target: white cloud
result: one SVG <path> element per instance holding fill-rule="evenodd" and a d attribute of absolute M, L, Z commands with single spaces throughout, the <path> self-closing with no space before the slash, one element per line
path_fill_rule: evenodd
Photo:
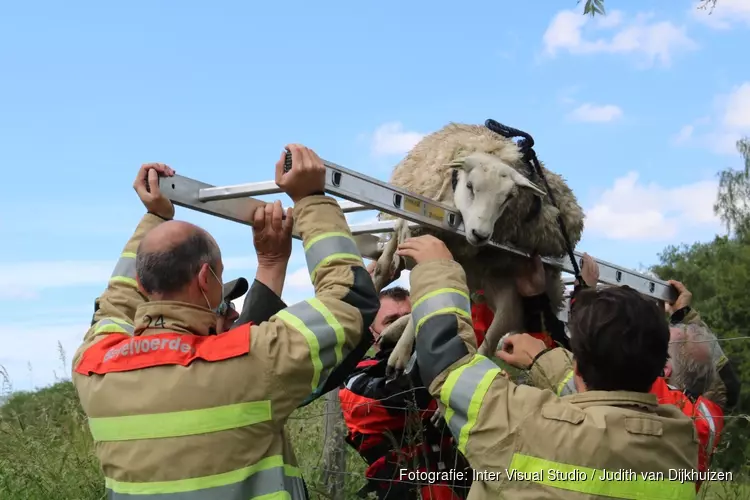
<path fill-rule="evenodd" d="M 3 346 L 3 351 L 0 355 L 0 363 L 8 372 L 15 390 L 27 390 L 48 385 L 56 381 L 56 377 L 69 379 L 71 371 L 71 359 L 80 345 L 89 325 L 85 323 L 71 323 L 54 326 L 40 326 L 34 323 L 27 324 L 0 324 L 0 340 Z M 58 341 L 62 345 L 66 358 L 64 367 L 58 351 Z"/>
<path fill-rule="evenodd" d="M 695 127 L 692 125 L 684 125 L 680 130 L 673 138 L 673 143 L 678 145 L 687 143 L 692 137 L 694 132 Z"/>
<path fill-rule="evenodd" d="M 672 240 L 686 230 L 697 228 L 709 228 L 720 231 L 719 221 L 713 213 L 713 205 L 716 199 L 717 183 L 713 179 L 675 187 L 664 187 L 652 183 L 647 185 L 639 183 L 639 173 L 630 171 L 626 176 L 616 179 L 613 186 L 602 193 L 597 200 L 586 212 L 585 230 L 612 240 Z"/>
<path fill-rule="evenodd" d="M 585 103 L 576 108 L 569 114 L 569 118 L 575 121 L 584 122 L 590 122 L 597 123 L 610 122 L 619 119 L 623 114 L 622 109 L 615 105 L 597 105 L 589 103 Z"/>
<path fill-rule="evenodd" d="M 566 10 L 560 12 L 554 17 L 543 36 L 543 42 L 546 54 L 553 57 L 562 52 L 578 55 L 602 53 L 615 54 L 628 54 L 638 56 L 643 65 L 652 65 L 657 63 L 668 67 L 674 54 L 678 52 L 697 49 L 697 44 L 686 33 L 684 27 L 678 27 L 668 21 L 650 22 L 651 15 L 640 14 L 625 24 L 623 13 L 614 11 L 600 20 L 583 15 L 578 10 Z M 588 37 L 590 31 L 606 31 L 611 31 L 610 35 L 605 37 Z"/>
<path fill-rule="evenodd" d="M 736 142 L 743 137 L 750 135 L 750 80 L 734 87 L 730 92 L 715 97 L 713 104 L 714 111 L 713 116 L 697 120 L 692 124 L 685 126 L 676 136 L 681 137 L 683 131 L 687 129 L 691 130 L 690 136 L 692 140 L 685 139 L 682 144 L 688 143 L 708 148 L 719 154 L 737 155 Z M 701 133 L 695 133 L 700 124 L 702 129 Z"/>
<path fill-rule="evenodd" d="M 690 14 L 693 18 L 706 25 L 715 29 L 724 30 L 732 28 L 732 24 L 744 24 L 750 27 L 750 0 L 719 0 L 714 8 L 698 8 L 706 2 L 703 0 L 694 4 L 690 10 Z"/>
<path fill-rule="evenodd" d="M 110 261 L 42 261 L 20 262 L 0 264 L 0 298 L 29 299 L 37 298 L 40 291 L 48 289 L 82 286 L 106 286 L 116 263 L 115 259 Z M 225 270 L 251 269 L 256 266 L 256 257 L 229 257 L 224 260 Z"/>
<path fill-rule="evenodd" d="M 381 156 L 402 155 L 406 153 L 424 137 L 424 134 L 417 132 L 404 130 L 404 126 L 399 122 L 391 122 L 382 125 L 375 130 L 372 139 L 371 149 L 374 156 Z"/>

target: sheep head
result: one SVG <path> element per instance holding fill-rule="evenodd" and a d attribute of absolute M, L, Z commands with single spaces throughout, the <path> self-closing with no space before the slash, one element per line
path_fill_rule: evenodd
<path fill-rule="evenodd" d="M 453 161 L 446 166 L 457 170 L 457 182 L 454 193 L 454 203 L 463 218 L 466 240 L 473 246 L 482 246 L 489 243 L 496 223 L 503 214 L 509 202 L 522 190 L 529 190 L 542 198 L 546 193 L 513 168 L 498 157 L 485 153 L 477 152 Z"/>

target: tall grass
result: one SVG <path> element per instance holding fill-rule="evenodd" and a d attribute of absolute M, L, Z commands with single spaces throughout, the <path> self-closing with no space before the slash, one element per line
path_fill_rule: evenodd
<path fill-rule="evenodd" d="M 32 392 L 15 392 L 7 372 L 0 366 L 0 395 L 8 398 L 0 409 L 0 500 L 98 500 L 106 498 L 98 462 L 92 452 L 93 443 L 73 385 L 68 380 L 60 380 L 52 386 Z M 326 477 L 322 468 L 323 442 L 325 414 L 325 400 L 320 400 L 294 413 L 289 421 L 287 427 L 313 500 L 328 498 Z M 736 482 L 704 485 L 698 498 L 714 500 L 744 500 L 750 498 L 750 487 Z M 365 467 L 363 460 L 347 446 L 344 498 L 351 499 L 364 484 L 363 474 Z"/>

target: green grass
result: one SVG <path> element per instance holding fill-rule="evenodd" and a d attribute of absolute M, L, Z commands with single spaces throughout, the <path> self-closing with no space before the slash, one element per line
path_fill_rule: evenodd
<path fill-rule="evenodd" d="M 0 500 L 95 500 L 105 498 L 102 478 L 97 460 L 92 452 L 92 441 L 74 389 L 70 382 L 61 382 L 33 393 L 14 393 L 0 409 Z M 326 498 L 321 467 L 323 446 L 325 401 L 320 400 L 296 412 L 289 421 L 288 428 L 299 462 L 314 500 Z M 366 464 L 347 445 L 347 458 L 344 499 L 355 499 L 355 492 L 364 484 L 363 473 Z M 714 500 L 737 500 L 750 498 L 750 486 L 718 483 L 704 486 L 699 498 Z"/>

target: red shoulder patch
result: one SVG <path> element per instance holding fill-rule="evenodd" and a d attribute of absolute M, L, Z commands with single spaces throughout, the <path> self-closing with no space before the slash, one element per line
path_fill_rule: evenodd
<path fill-rule="evenodd" d="M 250 350 L 251 325 L 245 324 L 222 334 L 211 336 L 202 336 L 189 334 L 163 333 L 153 335 L 132 337 L 124 334 L 109 334 L 104 339 L 89 347 L 83 354 L 80 361 L 74 371 L 85 376 L 96 374 L 102 375 L 108 373 L 129 371 L 164 365 L 177 365 L 186 366 L 198 358 L 212 363 L 248 354 Z"/>

